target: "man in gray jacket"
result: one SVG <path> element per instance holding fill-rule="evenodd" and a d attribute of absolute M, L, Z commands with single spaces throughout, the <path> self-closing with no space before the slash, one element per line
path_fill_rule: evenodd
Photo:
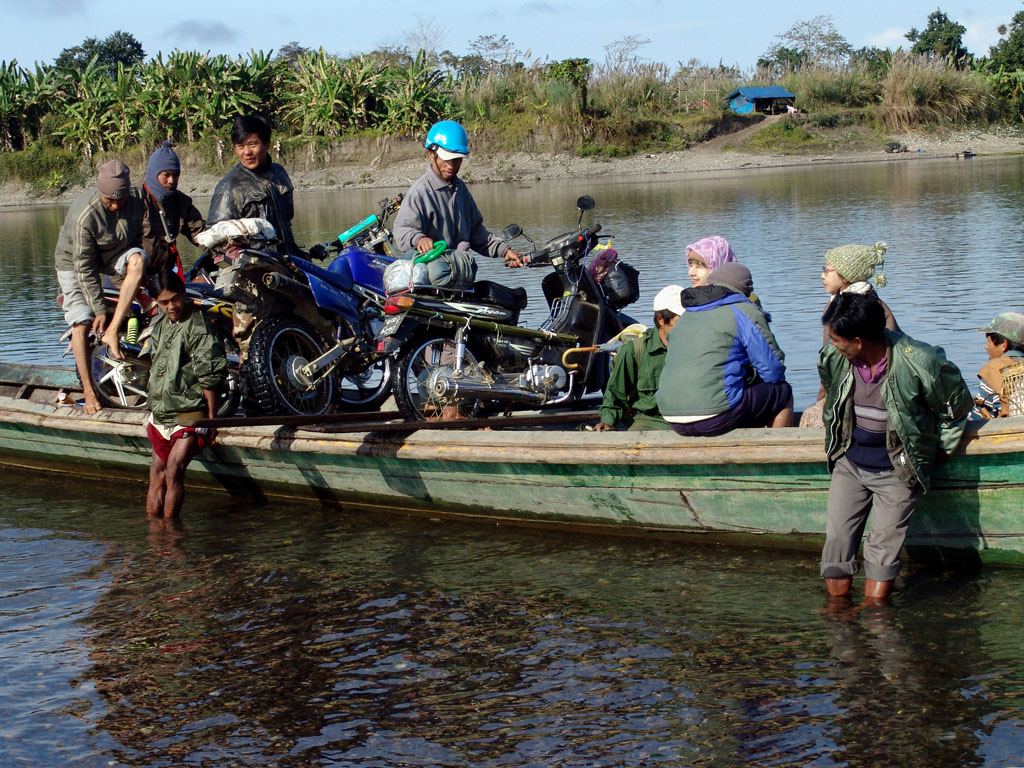
<path fill-rule="evenodd" d="M 471 249 L 484 256 L 503 257 L 508 267 L 522 267 L 522 257 L 503 240 L 489 232 L 483 225 L 483 218 L 466 185 L 458 176 L 462 162 L 468 155 L 468 137 L 463 127 L 455 121 L 444 120 L 431 127 L 424 142 L 430 162 L 429 168 L 408 190 L 394 224 L 394 234 L 399 248 L 404 251 L 415 249 L 422 254 L 429 251 L 437 240 L 445 240 L 450 248 L 461 250 Z"/>
<path fill-rule="evenodd" d="M 109 357 L 120 358 L 118 331 L 137 290 L 148 262 L 148 255 L 141 249 L 143 202 L 141 190 L 130 186 L 130 170 L 121 161 L 113 160 L 99 167 L 96 189 L 83 192 L 71 205 L 59 234 L 55 250 L 55 264 L 66 322 L 72 329 L 72 348 L 83 389 L 85 411 L 90 414 L 102 409 L 90 377 L 92 350 L 88 343 L 89 330 L 107 346 Z M 102 284 L 104 274 L 120 280 L 120 296 L 113 317 L 108 319 Z"/>

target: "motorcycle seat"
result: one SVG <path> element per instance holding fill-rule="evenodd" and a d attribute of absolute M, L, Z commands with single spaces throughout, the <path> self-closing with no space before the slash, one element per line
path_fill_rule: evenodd
<path fill-rule="evenodd" d="M 502 307 L 513 310 L 523 310 L 527 305 L 528 301 L 527 290 L 521 287 L 515 288 L 509 288 L 498 283 L 484 280 L 474 283 L 474 296 L 478 300 L 495 304 Z"/>

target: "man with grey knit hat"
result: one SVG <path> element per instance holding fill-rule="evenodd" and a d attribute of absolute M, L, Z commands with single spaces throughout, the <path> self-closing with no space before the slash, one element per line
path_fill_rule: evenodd
<path fill-rule="evenodd" d="M 143 202 L 140 190 L 131 187 L 129 168 L 117 159 L 99 166 L 96 189 L 85 191 L 72 203 L 59 234 L 55 250 L 55 264 L 66 322 L 72 329 L 72 348 L 83 388 L 86 413 L 94 413 L 102 408 L 91 382 L 90 373 L 92 351 L 88 341 L 89 331 L 108 348 L 109 355 L 118 359 L 122 357 L 118 344 L 118 328 L 125 315 L 143 276 L 149 258 L 141 246 Z M 119 298 L 113 317 L 109 319 L 103 296 L 102 280 L 105 274 L 121 283 Z"/>
<path fill-rule="evenodd" d="M 178 190 L 181 168 L 180 161 L 170 142 L 166 141 L 149 156 L 143 188 L 145 202 L 142 226 L 142 246 L 151 257 L 147 273 L 153 276 L 164 270 L 177 270 L 183 278 L 176 240 L 180 233 L 199 248 L 195 237 L 206 227 L 202 215 L 189 196 Z"/>

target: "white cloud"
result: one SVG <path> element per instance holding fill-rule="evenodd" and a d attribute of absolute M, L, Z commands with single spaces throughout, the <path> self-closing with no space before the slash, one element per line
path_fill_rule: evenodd
<path fill-rule="evenodd" d="M 878 34 L 869 36 L 866 41 L 867 46 L 894 50 L 901 47 L 908 47 L 909 43 L 905 35 L 910 30 L 898 28 L 888 28 Z"/>
<path fill-rule="evenodd" d="M 983 19 L 978 21 L 967 23 L 962 22 L 967 29 L 963 37 L 964 45 L 969 51 L 977 56 L 987 56 L 990 48 L 998 42 L 1000 37 L 997 28 L 1000 24 L 1007 24 L 1005 19 L 999 20 Z"/>

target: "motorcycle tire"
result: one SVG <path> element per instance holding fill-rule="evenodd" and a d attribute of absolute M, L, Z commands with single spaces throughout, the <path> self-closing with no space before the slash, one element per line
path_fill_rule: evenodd
<path fill-rule="evenodd" d="M 392 394 L 392 379 L 394 367 L 391 357 L 372 363 L 364 372 L 357 374 L 341 375 L 338 388 L 337 404 L 340 410 L 351 412 L 378 411 Z"/>
<path fill-rule="evenodd" d="M 454 355 L 455 341 L 449 336 L 428 333 L 416 336 L 399 352 L 392 387 L 397 408 L 405 421 L 419 421 L 440 420 L 455 417 L 445 408 L 451 404 L 440 400 L 433 392 L 433 382 L 438 376 L 451 368 L 451 363 L 445 360 Z M 483 403 L 478 400 L 459 402 L 458 418 L 472 418 L 482 415 Z M 464 369 L 472 373 L 478 366 L 477 357 L 467 348 L 464 359 Z"/>
<path fill-rule="evenodd" d="M 322 335 L 303 319 L 288 315 L 277 315 L 257 324 L 250 339 L 247 358 L 242 370 L 247 390 L 245 408 L 247 415 L 322 415 L 332 410 L 336 391 L 336 379 L 333 373 L 323 377 L 312 391 L 306 389 L 291 373 L 295 365 L 303 364 L 320 356 L 328 348 Z"/>
<path fill-rule="evenodd" d="M 146 410 L 148 403 L 148 392 L 150 365 L 149 360 L 140 358 L 133 350 L 122 348 L 123 360 L 117 360 L 109 356 L 107 344 L 99 344 L 93 349 L 90 368 L 90 377 L 98 400 L 103 407 L 136 410 Z"/>

